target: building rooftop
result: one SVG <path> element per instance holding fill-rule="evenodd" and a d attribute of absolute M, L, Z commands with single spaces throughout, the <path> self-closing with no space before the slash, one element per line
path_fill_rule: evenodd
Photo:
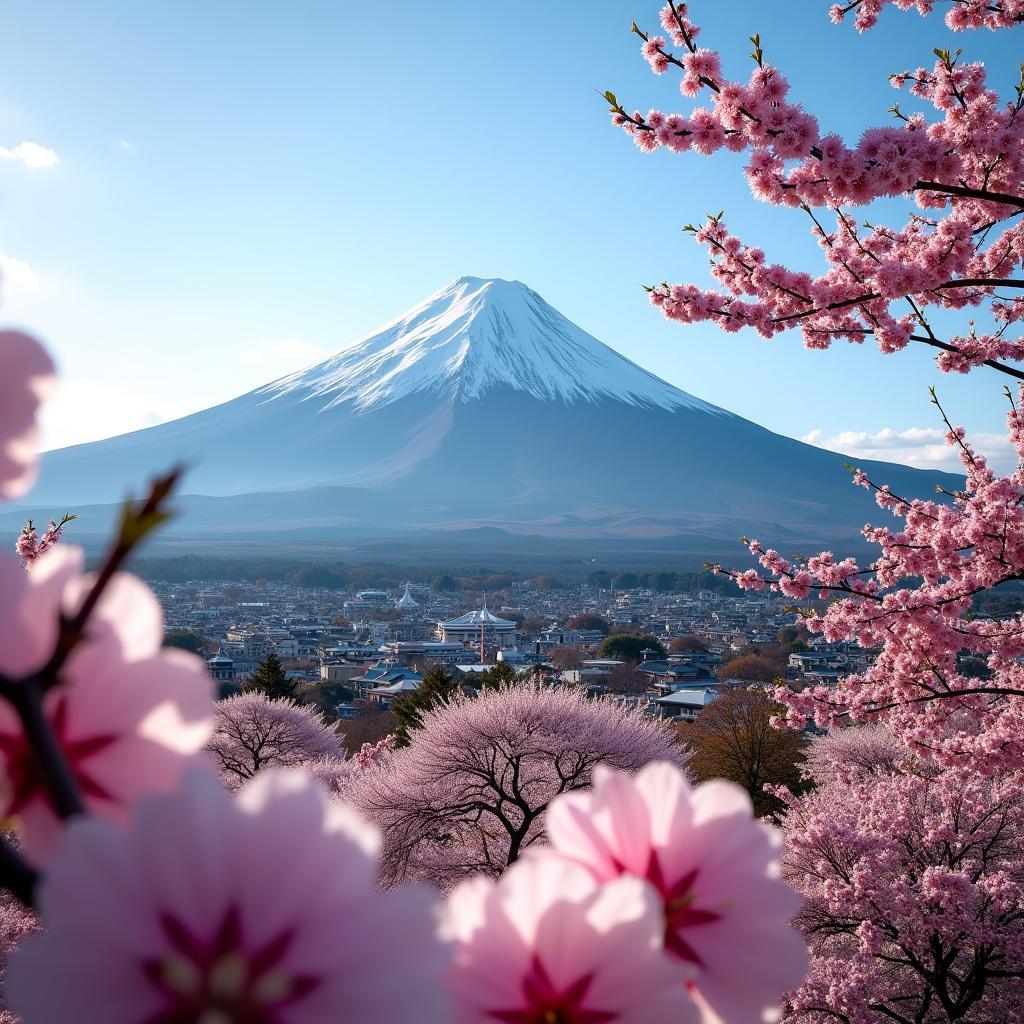
<path fill-rule="evenodd" d="M 512 620 L 507 620 L 493 614 L 487 607 L 486 598 L 482 609 L 469 612 L 440 624 L 444 627 L 467 627 L 476 626 L 515 627 L 516 623 Z"/>

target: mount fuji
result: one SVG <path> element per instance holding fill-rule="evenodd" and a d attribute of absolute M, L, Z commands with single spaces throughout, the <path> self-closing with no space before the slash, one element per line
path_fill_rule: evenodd
<path fill-rule="evenodd" d="M 522 283 L 466 277 L 454 281 L 402 316 L 325 361 L 220 405 L 152 428 L 45 454 L 39 483 L 17 514 L 44 515 L 69 508 L 101 521 L 126 490 L 173 463 L 187 463 L 185 512 L 171 529 L 179 536 L 342 539 L 497 527 L 506 533 L 548 538 L 670 542 L 683 538 L 736 537 L 741 531 L 791 543 L 852 538 L 867 519 L 880 516 L 867 494 L 851 486 L 842 456 L 784 437 L 686 393 L 646 371 L 579 328 Z M 937 481 L 955 487 L 956 478 L 888 464 L 863 463 L 864 468 L 902 494 L 932 494 Z"/>

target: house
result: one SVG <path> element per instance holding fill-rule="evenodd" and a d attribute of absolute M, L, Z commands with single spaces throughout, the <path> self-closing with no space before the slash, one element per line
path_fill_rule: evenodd
<path fill-rule="evenodd" d="M 379 697 L 402 692 L 401 684 L 410 684 L 405 690 L 415 690 L 422 680 L 421 674 L 411 668 L 399 666 L 392 662 L 387 661 L 365 671 L 362 675 L 354 677 L 350 680 L 360 694 L 368 694 L 373 700 L 376 693 Z"/>
<path fill-rule="evenodd" d="M 678 690 L 657 698 L 653 702 L 657 709 L 659 717 L 676 720 L 693 722 L 708 705 L 720 696 L 717 690 L 709 688 Z"/>
<path fill-rule="evenodd" d="M 370 700 L 380 704 L 384 708 L 388 708 L 393 701 L 418 689 L 420 680 L 402 678 L 390 684 L 379 686 L 369 690 L 367 694 Z"/>
<path fill-rule="evenodd" d="M 320 667 L 320 678 L 322 682 L 334 684 L 346 684 L 362 674 L 366 668 L 365 664 L 346 661 L 322 663 Z"/>
<path fill-rule="evenodd" d="M 700 689 L 716 681 L 707 668 L 683 664 L 673 664 L 663 661 L 648 661 L 637 666 L 637 672 L 646 678 L 648 686 L 664 694 L 670 693 L 681 689 Z"/>

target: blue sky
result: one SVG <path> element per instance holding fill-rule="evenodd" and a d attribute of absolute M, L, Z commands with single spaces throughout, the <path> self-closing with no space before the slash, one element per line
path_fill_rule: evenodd
<path fill-rule="evenodd" d="M 657 27 L 657 0 L 527 0 L 505 5 L 454 0 L 401 6 L 351 2 L 102 3 L 13 1 L 4 7 L 5 52 L 0 75 L 0 213 L 0 267 L 6 271 L 0 319 L 36 329 L 56 352 L 64 377 L 63 397 L 48 410 L 45 435 L 51 447 L 133 429 L 223 401 L 341 348 L 462 274 L 522 279 L 582 327 L 683 389 L 788 435 L 812 437 L 856 453 L 938 465 L 927 386 L 935 382 L 952 416 L 983 436 L 1000 434 L 1004 416 L 999 375 L 978 371 L 968 378 L 940 376 L 923 350 L 883 358 L 867 345 L 808 353 L 795 335 L 770 341 L 666 323 L 646 302 L 641 284 L 665 279 L 707 281 L 703 252 L 679 230 L 684 223 L 724 207 L 730 226 L 782 261 L 818 265 L 801 213 L 774 210 L 751 199 L 735 159 L 641 154 L 610 124 L 595 89 L 612 88 L 628 106 L 687 109 L 674 77 L 650 75 L 628 23 Z M 940 21 L 890 11 L 871 34 L 829 25 L 824 0 L 694 0 L 690 11 L 733 75 L 748 73 L 747 35 L 759 30 L 768 56 L 788 73 L 797 96 L 825 123 L 849 136 L 878 121 L 896 98 L 886 74 L 928 62 L 933 46 L 959 46 L 985 60 L 1004 91 L 1017 77 L 1019 33 L 951 35 Z M 59 162 L 47 167 L 46 153 L 17 147 L 25 141 L 53 151 Z"/>

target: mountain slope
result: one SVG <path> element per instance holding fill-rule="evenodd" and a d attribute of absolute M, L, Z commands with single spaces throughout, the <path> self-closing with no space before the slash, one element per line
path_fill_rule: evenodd
<path fill-rule="evenodd" d="M 393 531 L 497 525 L 520 532 L 567 537 L 668 537 L 693 530 L 724 537 L 760 529 L 793 539 L 848 537 L 874 514 L 868 496 L 850 486 L 842 457 L 781 436 L 687 394 L 647 372 L 581 330 L 521 283 L 461 278 L 393 322 L 319 364 L 219 406 L 157 427 L 48 454 L 31 501 L 32 511 L 109 503 L 156 470 L 183 459 L 191 466 L 186 489 L 196 496 L 177 530 L 211 535 L 231 533 Z M 929 494 L 942 476 L 895 466 L 865 466 L 902 493 Z"/>

